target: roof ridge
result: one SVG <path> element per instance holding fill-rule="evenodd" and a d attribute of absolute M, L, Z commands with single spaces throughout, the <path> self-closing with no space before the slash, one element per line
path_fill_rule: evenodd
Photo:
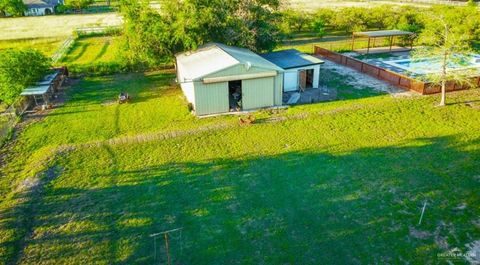
<path fill-rule="evenodd" d="M 213 44 L 223 52 L 234 59 L 240 64 L 241 63 L 238 58 L 237 58 L 231 54 L 226 51 L 222 46 L 226 46 L 230 47 L 230 46 L 223 44 L 215 42 L 211 42 L 211 44 Z"/>

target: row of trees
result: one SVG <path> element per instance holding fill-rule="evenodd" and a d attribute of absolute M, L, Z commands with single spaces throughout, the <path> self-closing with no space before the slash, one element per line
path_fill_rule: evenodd
<path fill-rule="evenodd" d="M 325 33 L 327 29 L 331 31 L 341 31 L 347 34 L 356 31 L 363 31 L 369 29 L 392 29 L 392 28 L 416 32 L 423 30 L 422 14 L 428 10 L 424 9 L 420 10 L 411 6 L 377 6 L 372 8 L 351 7 L 333 10 L 331 9 L 320 9 L 313 13 L 298 11 L 289 9 L 282 12 L 283 20 L 281 26 L 282 30 L 288 35 L 297 31 L 314 31 L 321 36 Z"/>

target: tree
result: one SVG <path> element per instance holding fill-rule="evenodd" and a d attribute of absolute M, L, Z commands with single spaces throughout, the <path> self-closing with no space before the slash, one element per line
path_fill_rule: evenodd
<path fill-rule="evenodd" d="M 28 49 L 24 50 L 7 49 L 0 51 L 0 101 L 2 101 L 9 105 L 13 103 L 18 97 L 23 89 L 27 86 L 39 80 L 46 72 L 50 66 L 50 60 L 41 53 L 35 50 Z"/>
<path fill-rule="evenodd" d="M 325 23 L 322 19 L 318 18 L 313 22 L 313 26 L 312 26 L 315 33 L 318 37 L 322 37 L 325 36 L 326 33 L 325 26 L 326 28 Z"/>
<path fill-rule="evenodd" d="M 287 9 L 282 12 L 282 20 L 288 23 L 289 27 L 294 30 L 298 32 L 300 32 L 306 29 L 311 24 L 312 20 L 312 16 L 308 13 L 291 9 Z"/>
<path fill-rule="evenodd" d="M 278 9 L 279 5 L 279 0 L 232 0 L 228 1 L 220 0 L 165 0 L 161 2 L 161 10 L 153 9 L 147 1 L 123 0 L 121 6 L 121 11 L 124 17 L 125 39 L 125 49 L 127 60 L 132 61 L 153 63 L 161 58 L 172 58 L 175 53 L 196 48 L 208 42 L 218 42 L 248 48 L 255 51 L 269 51 L 275 48 L 279 42 L 282 35 L 277 23 L 280 17 Z"/>
<path fill-rule="evenodd" d="M 66 0 L 65 3 L 66 6 L 79 10 L 83 9 L 94 3 L 94 0 Z"/>
<path fill-rule="evenodd" d="M 352 32 L 365 30 L 367 28 L 366 19 L 367 15 L 369 11 L 366 8 L 352 7 L 350 8 L 344 8 L 337 12 L 335 17 L 333 21 L 335 27 L 348 33 L 352 33 Z"/>
<path fill-rule="evenodd" d="M 420 42 L 427 46 L 416 51 L 413 56 L 416 59 L 424 60 L 426 58 L 430 58 L 440 65 L 440 71 L 427 74 L 425 78 L 433 84 L 441 86 L 441 98 L 439 106 L 445 106 L 446 96 L 446 87 L 448 82 L 456 82 L 466 84 L 470 81 L 472 72 L 462 69 L 461 71 L 452 69 L 451 64 L 462 64 L 465 60 L 471 56 L 471 51 L 470 46 L 472 38 L 468 28 L 462 22 L 468 18 L 470 12 L 464 8 L 438 7 L 425 15 L 425 28 L 420 35 Z"/>
<path fill-rule="evenodd" d="M 8 14 L 12 16 L 22 16 L 24 11 L 26 10 L 26 7 L 22 0 L 0 0 L 0 16 L 4 16 Z"/>

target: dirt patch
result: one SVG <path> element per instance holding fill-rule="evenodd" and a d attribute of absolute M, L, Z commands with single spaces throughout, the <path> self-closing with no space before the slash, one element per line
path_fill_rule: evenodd
<path fill-rule="evenodd" d="M 107 100 L 109 101 L 102 102 L 101 105 L 104 106 L 109 106 L 113 105 L 117 103 L 117 101 L 113 100 Z"/>
<path fill-rule="evenodd" d="M 467 251 L 466 256 L 466 260 L 471 264 L 479 265 L 480 263 L 480 240 L 478 240 L 471 243 L 467 244 L 466 243 Z"/>
<path fill-rule="evenodd" d="M 431 236 L 430 232 L 418 230 L 413 227 L 409 227 L 409 235 L 412 237 L 419 239 L 425 239 Z"/>
<path fill-rule="evenodd" d="M 323 68 L 335 72 L 340 75 L 345 77 L 343 80 L 346 84 L 359 89 L 369 88 L 378 91 L 392 94 L 397 93 L 406 93 L 406 91 L 395 87 L 387 83 L 369 76 L 365 74 L 359 72 L 351 68 L 326 60 L 322 67 Z"/>

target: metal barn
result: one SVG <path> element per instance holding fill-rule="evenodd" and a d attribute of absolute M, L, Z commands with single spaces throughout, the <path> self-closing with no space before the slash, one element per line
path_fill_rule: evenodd
<path fill-rule="evenodd" d="M 283 69 L 249 50 L 211 42 L 195 51 L 183 53 L 176 55 L 177 81 L 180 85 L 184 94 L 198 116 L 221 113 L 242 111 L 282 105 Z"/>

